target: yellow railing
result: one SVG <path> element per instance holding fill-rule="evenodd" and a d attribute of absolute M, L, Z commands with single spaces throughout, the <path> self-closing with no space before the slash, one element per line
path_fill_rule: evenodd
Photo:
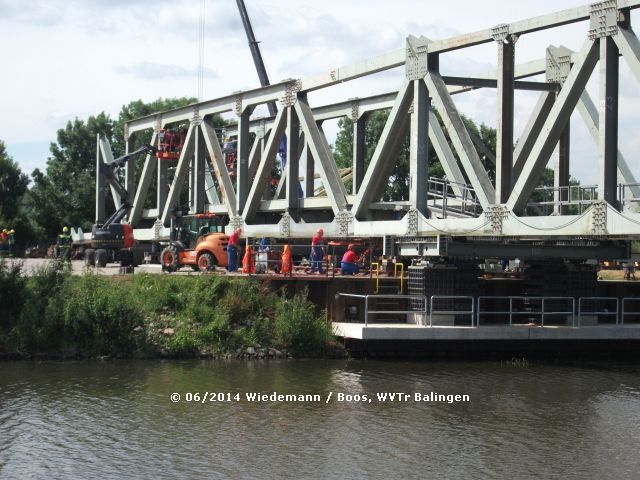
<path fill-rule="evenodd" d="M 400 271 L 400 294 L 404 293 L 403 292 L 403 286 L 404 268 L 404 264 L 402 263 L 395 263 L 394 266 L 394 277 L 397 277 L 397 273 L 399 269 Z"/>
<path fill-rule="evenodd" d="M 376 288 L 374 292 L 374 294 L 377 294 L 379 290 L 379 272 L 380 272 L 379 268 L 380 266 L 378 262 L 372 262 L 371 265 L 371 273 L 373 273 L 374 269 L 373 271 L 374 264 L 376 267 L 375 271 L 376 273 Z"/>

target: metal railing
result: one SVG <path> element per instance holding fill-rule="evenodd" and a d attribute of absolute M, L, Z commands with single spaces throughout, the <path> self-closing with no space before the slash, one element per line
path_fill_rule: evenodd
<path fill-rule="evenodd" d="M 582 214 L 586 208 L 590 207 L 594 203 L 598 201 L 598 185 L 571 185 L 562 187 L 545 186 L 536 188 L 532 196 L 532 201 L 528 203 L 527 207 L 534 207 L 541 208 L 542 214 L 549 214 L 552 208 L 566 206 L 573 206 L 576 211 L 572 213 Z M 640 183 L 623 183 L 617 185 L 617 199 L 621 205 L 628 206 L 636 205 L 640 204 L 640 198 L 635 195 L 640 189 Z"/>
<path fill-rule="evenodd" d="M 625 316 L 640 316 L 640 311 L 627 311 L 626 306 L 627 302 L 636 302 L 640 303 L 640 297 L 623 297 L 621 300 L 621 306 L 620 323 L 621 327 L 625 325 Z"/>
<path fill-rule="evenodd" d="M 398 270 L 400 270 L 400 293 L 402 294 L 403 293 L 403 289 L 404 283 L 403 285 L 404 273 L 404 263 L 400 262 L 398 262 L 394 264 L 394 278 L 397 277 Z"/>
<path fill-rule="evenodd" d="M 369 322 L 369 315 L 378 314 L 416 314 L 429 315 L 429 327 L 433 327 L 433 315 L 471 315 L 471 327 L 481 327 L 481 316 L 491 315 L 495 316 L 502 315 L 509 317 L 509 326 L 514 326 L 514 319 L 520 316 L 527 316 L 540 318 L 540 326 L 545 327 L 545 319 L 554 316 L 562 316 L 571 317 L 571 327 L 582 327 L 582 316 L 612 316 L 617 326 L 625 326 L 625 318 L 632 317 L 637 317 L 640 324 L 640 307 L 630 310 L 629 304 L 635 303 L 640 305 L 640 297 L 626 297 L 619 299 L 615 297 L 563 297 L 555 296 L 543 297 L 513 296 L 464 296 L 432 295 L 427 302 L 426 295 L 369 295 L 338 293 L 338 296 L 363 299 L 365 306 L 365 327 Z M 422 309 L 402 310 L 369 310 L 370 299 L 420 299 L 423 303 Z M 436 302 L 445 300 L 466 300 L 470 302 L 470 309 L 462 310 L 447 308 L 438 309 Z M 489 301 L 508 303 L 508 307 L 486 309 Z M 603 302 L 607 302 L 611 308 L 599 306 Z M 557 308 L 558 303 L 564 303 L 567 308 Z M 594 302 L 598 302 L 593 308 L 588 305 Z"/>
<path fill-rule="evenodd" d="M 445 315 L 470 315 L 471 321 L 471 327 L 475 326 L 474 325 L 475 313 L 474 304 L 475 304 L 473 296 L 454 296 L 438 295 L 434 295 L 430 297 L 429 320 L 429 327 L 433 327 L 432 317 L 434 314 Z M 434 300 L 470 300 L 471 310 L 456 310 L 455 308 L 452 310 L 440 310 L 434 309 Z"/>
<path fill-rule="evenodd" d="M 341 297 L 354 298 L 363 299 L 365 308 L 364 315 L 364 323 L 365 327 L 368 326 L 370 314 L 408 314 L 412 313 L 419 314 L 424 314 L 426 317 L 427 311 L 427 297 L 423 295 L 369 295 L 338 293 L 337 295 Z M 423 310 L 369 310 L 370 299 L 423 299 Z"/>
<path fill-rule="evenodd" d="M 582 315 L 610 316 L 614 316 L 615 324 L 618 324 L 618 316 L 619 312 L 618 297 L 580 297 L 578 300 L 578 321 L 577 325 L 578 327 L 582 326 Z M 612 312 L 608 308 L 597 310 L 586 310 L 582 307 L 584 303 L 595 302 L 606 302 L 610 303 L 613 301 L 616 309 Z"/>
<path fill-rule="evenodd" d="M 467 184 L 451 181 L 446 178 L 429 177 L 427 184 L 428 195 L 432 206 L 441 210 L 442 218 L 446 218 L 449 211 L 468 216 L 476 216 L 481 212 L 481 207 L 479 203 L 474 189 Z M 440 199 L 440 206 L 435 202 Z"/>
<path fill-rule="evenodd" d="M 482 315 L 509 315 L 509 325 L 513 326 L 513 317 L 521 315 L 534 316 L 540 316 L 541 326 L 544 326 L 545 315 L 547 317 L 554 315 L 571 315 L 572 319 L 572 325 L 575 325 L 575 298 L 571 297 L 539 297 L 517 296 L 479 296 L 477 299 L 477 316 L 476 325 L 480 327 L 480 319 Z M 482 300 L 499 300 L 508 300 L 509 304 L 508 310 L 498 310 L 482 311 Z M 549 305 L 549 301 L 560 302 L 571 302 L 571 310 L 546 311 L 545 306 L 545 300 Z M 528 309 L 524 310 L 514 309 L 514 300 L 519 300 Z"/>

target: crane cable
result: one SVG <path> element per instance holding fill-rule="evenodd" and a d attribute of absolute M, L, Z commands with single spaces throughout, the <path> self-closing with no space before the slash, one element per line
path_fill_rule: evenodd
<path fill-rule="evenodd" d="M 206 7 L 206 0 L 200 0 L 199 21 L 199 44 L 198 61 L 197 84 L 197 96 L 199 102 L 203 100 L 204 67 L 204 50 Z"/>

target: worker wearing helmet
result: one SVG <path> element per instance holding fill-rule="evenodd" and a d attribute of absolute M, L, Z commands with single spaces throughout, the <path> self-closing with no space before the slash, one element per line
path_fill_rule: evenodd
<path fill-rule="evenodd" d="M 67 226 L 63 226 L 62 233 L 58 236 L 57 253 L 57 258 L 63 259 L 70 260 L 70 250 L 71 238 L 69 234 L 69 229 Z"/>
<path fill-rule="evenodd" d="M 347 250 L 342 258 L 341 265 L 341 271 L 342 275 L 351 275 L 359 273 L 359 267 L 357 263 L 358 259 L 358 256 L 354 249 L 355 245 L 350 243 Z"/>
<path fill-rule="evenodd" d="M 228 264 L 227 268 L 229 272 L 235 272 L 237 268 L 238 251 L 240 247 L 240 238 L 243 230 L 239 227 L 229 236 L 227 250 L 228 260 Z"/>
<path fill-rule="evenodd" d="M 323 239 L 324 232 L 322 228 L 318 228 L 316 234 L 312 239 L 312 245 L 310 257 L 311 259 L 311 274 L 314 274 L 316 270 L 321 274 L 323 273 L 322 262 L 324 255 L 324 237 Z"/>
<path fill-rule="evenodd" d="M 7 235 L 7 239 L 9 254 L 11 256 L 13 256 L 14 251 L 15 239 L 15 232 L 13 228 L 8 231 Z"/>
<path fill-rule="evenodd" d="M 0 251 L 5 251 L 8 249 L 7 240 L 8 235 L 6 229 L 3 229 L 0 233 Z"/>

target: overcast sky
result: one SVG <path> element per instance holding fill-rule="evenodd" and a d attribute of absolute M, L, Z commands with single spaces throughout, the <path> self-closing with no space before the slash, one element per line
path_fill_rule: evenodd
<path fill-rule="evenodd" d="M 0 0 L 0 40 L 4 71 L 0 93 L 0 138 L 6 142 L 9 152 L 26 172 L 45 167 L 49 143 L 56 140 L 56 131 L 75 117 L 83 119 L 103 111 L 115 118 L 123 105 L 138 98 L 148 102 L 159 97 L 197 96 L 199 0 L 47 0 Z M 402 0 L 339 1 L 335 0 L 246 0 L 247 7 L 272 83 L 287 78 L 302 78 L 403 47 L 408 34 L 440 39 L 584 4 L 582 0 L 538 0 L 530 3 L 493 0 L 416 1 Z M 258 86 L 257 77 L 234 0 L 207 0 L 203 100 Z M 637 85 L 624 64 L 621 81 L 621 145 L 629 163 L 638 172 L 640 141 L 637 131 L 640 102 Z M 561 44 L 578 51 L 586 37 L 588 22 L 550 31 L 524 36 L 517 42 L 517 63 L 544 57 L 546 45 Z M 400 69 L 366 80 L 351 82 L 309 97 L 312 105 L 395 90 L 401 84 L 403 73 Z M 443 72 L 455 75 L 481 75 L 495 67 L 496 45 L 488 45 L 444 55 L 441 63 Z M 576 115 L 572 121 L 572 175 L 587 183 L 597 182 L 596 147 Z M 495 90 L 455 96 L 459 108 L 474 120 L 495 126 L 496 114 Z M 537 97 L 533 93 L 516 96 L 516 140 Z M 597 104 L 597 68 L 589 88 Z M 329 135 L 335 135 L 335 127 L 329 128 Z"/>

